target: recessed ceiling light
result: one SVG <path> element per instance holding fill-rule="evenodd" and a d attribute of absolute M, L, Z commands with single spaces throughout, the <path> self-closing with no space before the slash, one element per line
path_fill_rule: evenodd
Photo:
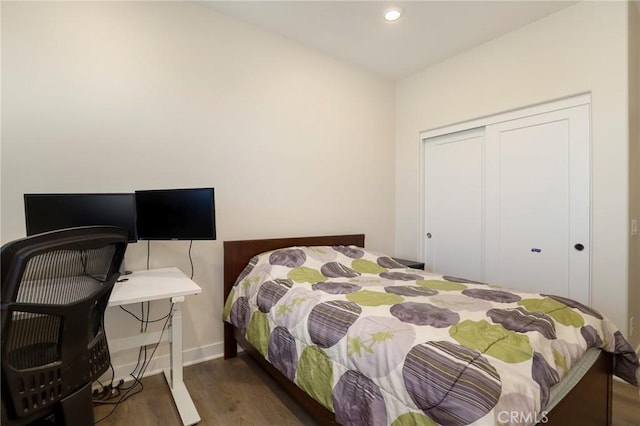
<path fill-rule="evenodd" d="M 384 19 L 387 21 L 392 22 L 397 20 L 402 16 L 402 12 L 403 12 L 401 8 L 394 7 L 394 8 L 387 9 L 384 13 Z"/>

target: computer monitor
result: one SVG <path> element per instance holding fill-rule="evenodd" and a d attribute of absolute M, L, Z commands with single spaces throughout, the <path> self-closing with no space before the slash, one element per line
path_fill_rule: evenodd
<path fill-rule="evenodd" d="M 138 238 L 142 240 L 216 240 L 214 188 L 195 188 L 191 189 L 144 190 L 135 192 L 136 202 Z"/>
<path fill-rule="evenodd" d="M 115 226 L 127 229 L 129 233 L 129 242 L 137 242 L 135 200 L 135 193 L 58 193 L 56 194 L 24 194 L 26 230 L 28 236 L 44 232 L 66 228 L 95 225 Z"/>

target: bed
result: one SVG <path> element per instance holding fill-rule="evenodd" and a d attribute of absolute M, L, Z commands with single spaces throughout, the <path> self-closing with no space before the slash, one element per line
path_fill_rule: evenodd
<path fill-rule="evenodd" d="M 445 424 L 581 424 L 602 425 L 611 424 L 611 398 L 614 367 L 633 385 L 639 359 L 628 344 L 613 328 L 599 343 L 610 351 L 592 349 L 578 360 L 570 360 L 559 352 L 562 345 L 574 352 L 577 346 L 554 337 L 553 349 L 545 355 L 556 361 L 551 368 L 539 351 L 528 354 L 533 385 L 509 384 L 506 377 L 517 376 L 502 367 L 522 361 L 509 359 L 520 355 L 480 349 L 471 341 L 469 349 L 459 343 L 473 338 L 475 326 L 482 321 L 471 321 L 443 307 L 435 308 L 435 320 L 421 318 L 413 297 L 461 299 L 463 291 L 490 308 L 491 315 L 477 312 L 470 315 L 488 315 L 494 322 L 483 322 L 491 335 L 493 328 L 512 329 L 512 319 L 505 312 L 525 313 L 535 305 L 532 296 L 465 280 L 406 269 L 389 257 L 364 250 L 364 234 L 234 241 L 224 242 L 224 278 L 225 318 L 235 320 L 236 325 L 224 321 L 224 359 L 237 356 L 237 343 L 322 424 L 389 424 L 393 426 Z M 285 309 L 283 297 L 297 292 L 319 292 L 324 299 L 316 301 L 330 310 L 310 309 L 314 317 L 340 317 L 340 311 L 353 318 L 348 325 L 334 324 L 333 331 L 312 330 L 313 321 L 289 320 L 291 327 L 307 337 L 297 337 L 266 318 L 271 309 Z M 350 364 L 353 352 L 373 359 L 371 345 L 349 331 L 362 328 L 358 313 L 346 312 L 354 308 L 375 313 L 393 311 L 393 317 L 374 321 L 384 325 L 383 330 L 369 334 L 391 349 L 373 368 L 361 363 L 363 373 Z M 255 301 L 259 290 L 262 311 L 254 316 L 261 320 L 253 323 L 244 307 L 238 308 L 239 292 L 247 286 L 261 267 L 270 284 L 253 291 Z M 455 341 L 441 336 L 433 343 L 415 344 L 421 337 L 414 334 L 401 338 L 389 337 L 390 324 L 406 326 L 405 320 L 420 330 L 427 329 L 457 337 Z M 560 303 L 571 318 L 584 313 L 587 322 L 600 315 L 589 308 L 562 298 L 544 295 L 545 303 Z M 455 380 L 432 373 L 426 379 L 415 365 L 426 362 L 443 370 L 454 368 Z M 531 321 L 538 328 L 526 330 L 528 335 L 550 333 L 548 315 L 534 313 Z M 598 337 L 583 325 L 579 333 L 593 346 L 598 346 Z M 393 282 L 384 287 L 382 303 L 376 285 L 381 274 Z M 264 267 L 254 256 L 265 252 L 277 265 Z M 327 378 L 316 366 L 329 362 L 336 377 Z M 464 369 L 466 376 L 459 374 L 460 367 L 449 364 L 449 357 L 459 364 L 460 360 L 472 359 Z M 561 383 L 543 391 L 543 384 L 551 385 L 558 380 L 557 365 L 564 365 Z M 272 270 L 290 268 L 286 277 L 271 277 Z M 295 258 L 300 252 L 313 263 L 298 262 Z M 523 339 L 507 331 L 515 346 Z M 392 371 L 403 371 L 402 379 L 392 378 Z M 314 272 L 321 263 L 323 268 L 319 278 Z M 260 336 L 254 330 L 265 330 L 269 337 Z M 501 396 L 503 389 L 510 389 L 509 398 Z M 340 342 L 349 340 L 348 345 L 339 350 Z M 466 384 L 477 389 L 467 393 Z M 605 320 L 603 326 L 613 327 Z M 395 396 L 395 388 L 402 388 Z"/>

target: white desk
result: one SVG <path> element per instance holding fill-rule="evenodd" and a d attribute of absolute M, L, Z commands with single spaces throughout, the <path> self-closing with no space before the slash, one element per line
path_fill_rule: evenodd
<path fill-rule="evenodd" d="M 183 361 L 182 320 L 181 305 L 186 295 L 193 295 L 201 293 L 202 289 L 185 275 L 177 267 L 137 271 L 122 277 L 128 280 L 124 282 L 116 283 L 109 300 L 108 306 L 116 306 L 162 299 L 169 299 L 173 305 L 170 317 L 169 332 L 162 336 L 161 331 L 145 333 L 125 338 L 109 340 L 110 351 L 114 353 L 122 350 L 135 348 L 168 340 L 170 345 L 170 368 L 164 371 L 171 392 L 182 421 L 185 426 L 198 423 L 200 418 L 183 381 Z"/>

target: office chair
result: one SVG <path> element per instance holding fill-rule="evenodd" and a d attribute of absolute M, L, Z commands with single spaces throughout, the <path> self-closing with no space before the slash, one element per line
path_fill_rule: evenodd
<path fill-rule="evenodd" d="M 114 227 L 90 226 L 49 232 L 11 242 L 1 247 L 1 354 L 2 424 L 28 424 L 44 419 L 57 425 L 94 425 L 91 383 L 108 369 L 110 358 L 104 328 L 104 314 L 112 288 L 117 279 L 128 241 L 128 231 Z"/>

